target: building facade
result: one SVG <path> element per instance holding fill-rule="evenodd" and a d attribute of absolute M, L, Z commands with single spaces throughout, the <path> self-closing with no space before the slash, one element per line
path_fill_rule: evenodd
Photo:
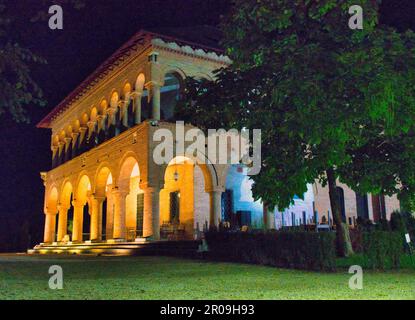
<path fill-rule="evenodd" d="M 154 133 L 162 127 L 173 132 L 175 141 L 193 127 L 185 126 L 183 132 L 176 132 L 177 128 L 171 120 L 183 81 L 187 76 L 212 79 L 214 70 L 228 66 L 231 62 L 220 49 L 184 39 L 142 30 L 115 53 L 58 106 L 39 123 L 38 127 L 51 129 L 52 170 L 41 173 L 45 188 L 44 210 L 45 218 L 44 243 L 122 242 L 145 238 L 156 240 L 181 238 L 192 239 L 198 236 L 198 232 L 223 221 L 238 225 L 265 226 L 269 228 L 280 228 L 284 226 L 313 223 L 316 218 L 320 221 L 330 220 L 329 191 L 318 184 L 310 185 L 303 199 L 296 198 L 293 205 L 284 212 L 265 210 L 261 202 L 253 200 L 251 189 L 252 183 L 246 174 L 246 168 L 241 165 L 217 165 L 204 161 L 198 161 L 198 157 L 206 157 L 206 153 L 192 157 L 186 154 L 176 154 L 169 163 L 160 165 L 153 160 L 153 153 L 158 144 L 154 140 Z M 359 215 L 377 221 L 382 217 L 389 217 L 392 211 L 400 208 L 396 198 L 367 195 L 357 195 L 346 186 L 339 183 L 339 194 L 345 221 L 352 226 Z"/>

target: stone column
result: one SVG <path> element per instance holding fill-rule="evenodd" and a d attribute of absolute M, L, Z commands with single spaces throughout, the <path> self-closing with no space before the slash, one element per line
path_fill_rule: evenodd
<path fill-rule="evenodd" d="M 117 111 L 117 108 L 115 107 L 111 107 L 107 109 L 107 113 L 109 118 L 109 125 L 114 125 L 116 124 L 116 120 L 115 115 Z"/>
<path fill-rule="evenodd" d="M 88 127 L 88 140 L 92 135 L 92 134 L 94 131 L 96 123 L 96 121 L 90 121 L 87 123 Z"/>
<path fill-rule="evenodd" d="M 91 221 L 90 240 L 93 241 L 101 241 L 102 239 L 102 205 L 105 199 L 104 197 L 96 197 L 92 196 L 90 200 L 92 209 L 91 212 Z"/>
<path fill-rule="evenodd" d="M 114 217 L 113 234 L 113 238 L 119 240 L 125 240 L 126 236 L 126 215 L 125 211 L 126 207 L 125 199 L 128 193 L 124 191 L 121 191 L 117 188 L 112 191 L 113 202 L 114 204 Z"/>
<path fill-rule="evenodd" d="M 159 219 L 160 221 L 159 208 L 159 196 L 160 190 L 157 188 L 148 187 L 144 189 L 144 206 L 143 229 L 143 237 L 151 237 L 155 240 L 160 240 L 160 224 Z"/>
<path fill-rule="evenodd" d="M 160 120 L 160 112 L 161 114 L 160 107 L 160 88 L 161 90 L 160 84 L 156 82 L 152 82 L 151 84 L 152 98 L 152 119 L 155 120 Z"/>
<path fill-rule="evenodd" d="M 75 242 L 82 242 L 83 224 L 83 212 L 84 204 L 76 200 L 73 200 L 72 202 L 73 208 L 74 206 L 73 222 L 72 241 Z"/>
<path fill-rule="evenodd" d="M 222 209 L 222 203 L 221 199 L 222 195 L 222 191 L 220 190 L 215 190 L 211 192 L 212 202 L 212 208 L 210 220 L 211 225 L 218 227 L 221 221 Z"/>
<path fill-rule="evenodd" d="M 105 122 L 106 116 L 104 115 L 98 115 L 97 118 L 98 127 L 97 129 L 97 133 L 100 133 L 101 130 L 105 130 Z"/>
<path fill-rule="evenodd" d="M 67 221 L 68 209 L 66 206 L 60 205 L 58 207 L 59 216 L 58 223 L 58 230 L 57 241 L 60 242 L 64 239 L 63 238 L 67 233 Z"/>
<path fill-rule="evenodd" d="M 122 123 L 124 127 L 128 127 L 128 109 L 130 102 L 128 97 L 128 101 L 126 98 L 126 100 L 122 102 L 121 110 L 122 114 Z"/>
<path fill-rule="evenodd" d="M 86 137 L 86 131 L 88 130 L 87 127 L 80 127 L 79 130 L 80 133 L 79 144 L 78 144 L 81 148 L 82 144 L 86 138 L 85 135 Z"/>
<path fill-rule="evenodd" d="M 134 123 L 137 124 L 141 123 L 141 119 L 142 107 L 141 103 L 142 93 L 140 92 L 136 92 L 134 98 Z"/>
<path fill-rule="evenodd" d="M 106 240 L 114 238 L 113 237 L 113 210 L 112 191 L 112 185 L 108 185 L 108 188 L 106 192 L 107 201 L 106 220 L 106 231 L 105 229 L 106 236 Z"/>
<path fill-rule="evenodd" d="M 56 217 L 56 212 L 50 211 L 52 210 L 47 210 L 45 213 L 45 220 L 44 239 L 44 243 L 53 243 L 55 240 Z"/>
<path fill-rule="evenodd" d="M 75 132 L 73 132 L 72 135 L 72 148 L 76 148 L 77 146 L 76 147 L 77 138 L 79 135 L 79 133 Z"/>
<path fill-rule="evenodd" d="M 65 140 L 65 152 L 67 152 L 71 143 L 72 139 L 71 137 L 66 137 Z"/>

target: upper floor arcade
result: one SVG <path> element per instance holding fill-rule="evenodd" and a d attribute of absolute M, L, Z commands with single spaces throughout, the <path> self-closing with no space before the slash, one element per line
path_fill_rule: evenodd
<path fill-rule="evenodd" d="M 231 62 L 220 49 L 209 47 L 189 41 L 184 38 L 177 38 L 147 31 L 140 31 L 106 61 L 90 76 L 39 123 L 38 127 L 52 129 L 51 141 L 52 159 L 52 169 L 111 139 L 130 128 L 140 124 L 146 120 L 159 120 L 168 121 L 172 119 L 175 107 L 179 98 L 185 77 L 206 78 L 212 78 L 214 70 L 227 66 Z"/>

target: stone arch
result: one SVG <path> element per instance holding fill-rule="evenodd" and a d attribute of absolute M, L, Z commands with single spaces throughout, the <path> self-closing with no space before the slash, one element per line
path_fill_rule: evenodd
<path fill-rule="evenodd" d="M 55 134 L 52 139 L 52 146 L 57 147 L 59 143 L 59 135 L 57 134 Z"/>
<path fill-rule="evenodd" d="M 144 88 L 146 78 L 144 74 L 145 73 L 139 73 L 139 74 L 136 79 L 135 84 L 135 91 L 142 93 Z"/>
<path fill-rule="evenodd" d="M 180 67 L 172 65 L 169 65 L 165 68 L 164 69 L 162 74 L 161 85 L 164 85 L 164 81 L 167 74 L 178 74 L 183 81 L 187 76 L 183 69 L 180 68 Z"/>
<path fill-rule="evenodd" d="M 80 126 L 82 127 L 86 127 L 89 120 L 89 115 L 85 112 L 80 116 L 79 123 L 80 121 Z"/>
<path fill-rule="evenodd" d="M 142 236 L 143 228 L 142 221 L 143 223 L 143 210 L 139 210 L 139 208 L 143 209 L 144 205 L 144 193 L 140 188 L 140 169 L 138 159 L 133 152 L 127 152 L 124 156 L 120 163 L 120 168 L 117 181 L 118 190 L 122 192 L 125 196 L 125 223 L 127 240 L 132 240 L 137 236 Z M 138 226 L 138 221 L 142 222 Z"/>
<path fill-rule="evenodd" d="M 46 203 L 46 211 L 49 213 L 53 213 L 53 214 L 57 213 L 58 209 L 58 202 L 59 196 L 58 189 L 53 185 L 50 189 L 47 196 Z"/>
<path fill-rule="evenodd" d="M 110 106 L 113 108 L 118 108 L 118 105 L 120 97 L 118 92 L 114 89 L 111 93 L 110 98 Z"/>
<path fill-rule="evenodd" d="M 82 202 L 80 203 L 84 204 L 87 202 L 88 192 L 91 192 L 92 190 L 91 180 L 87 172 L 86 171 L 82 171 L 79 175 L 76 184 L 76 188 L 74 193 L 75 197 L 76 200 Z"/>
<path fill-rule="evenodd" d="M 91 109 L 90 114 L 90 121 L 95 122 L 97 119 L 98 114 L 98 110 L 97 107 L 93 106 Z"/>
<path fill-rule="evenodd" d="M 129 81 L 125 81 L 125 82 L 122 88 L 122 96 L 124 100 L 130 99 L 129 98 L 131 93 L 133 89 L 132 86 Z"/>
<path fill-rule="evenodd" d="M 203 229 L 205 225 L 207 226 L 210 220 L 211 205 L 212 177 L 207 164 L 198 163 L 194 158 L 183 156 L 177 156 L 171 160 L 165 169 L 164 174 L 164 187 L 160 193 L 160 220 L 162 224 L 171 223 L 178 224 L 184 228 L 187 239 L 192 237 L 194 228 L 199 227 L 199 231 Z"/>
<path fill-rule="evenodd" d="M 100 197 L 105 197 L 109 178 L 113 179 L 113 173 L 112 175 L 113 170 L 109 164 L 107 163 L 102 163 L 98 168 L 95 175 L 94 182 L 94 192 L 95 196 Z"/>
<path fill-rule="evenodd" d="M 60 205 L 62 205 L 68 208 L 71 206 L 71 199 L 73 192 L 73 188 L 72 184 L 69 180 L 65 180 L 62 185 L 60 196 Z"/>
<path fill-rule="evenodd" d="M 80 128 L 80 121 L 77 119 L 71 122 L 73 123 L 71 124 L 73 132 L 78 133 Z"/>
<path fill-rule="evenodd" d="M 131 174 L 132 174 L 135 166 L 137 165 L 138 167 L 138 175 L 140 175 L 140 169 L 139 171 L 140 165 L 138 159 L 134 152 L 130 151 L 125 154 L 121 160 L 119 165 L 119 169 L 117 177 L 117 186 L 120 190 L 127 191 L 129 190 L 129 179 L 131 178 Z"/>
<path fill-rule="evenodd" d="M 103 116 L 104 114 L 105 116 L 108 107 L 108 103 L 106 99 L 104 98 L 102 98 L 100 102 L 98 107 L 98 111 L 99 115 Z"/>

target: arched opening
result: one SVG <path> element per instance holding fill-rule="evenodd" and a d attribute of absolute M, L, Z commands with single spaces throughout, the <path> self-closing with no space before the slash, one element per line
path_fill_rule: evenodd
<path fill-rule="evenodd" d="M 131 127 L 134 126 L 134 106 L 132 96 L 132 89 L 131 84 L 127 82 L 124 86 L 123 88 L 123 92 L 124 108 L 125 108 L 124 113 L 122 116 L 123 130 L 126 130 Z"/>
<path fill-rule="evenodd" d="M 167 73 L 164 78 L 164 84 L 161 90 L 160 103 L 161 113 L 160 115 L 162 120 L 170 121 L 174 116 L 174 111 L 180 96 L 182 85 L 182 79 L 180 75 L 175 72 Z"/>
<path fill-rule="evenodd" d="M 144 203 L 144 192 L 140 188 L 140 172 L 137 160 L 132 156 L 125 159 L 121 167 L 118 184 L 119 190 L 126 193 L 125 200 L 125 219 L 126 237 L 127 241 L 134 241 L 134 239 L 143 236 Z"/>
<path fill-rule="evenodd" d="M 44 241 L 46 243 L 51 243 L 55 241 L 56 237 L 56 218 L 58 202 L 58 192 L 56 188 L 52 188 L 47 196 L 46 203 L 45 218 Z"/>
<path fill-rule="evenodd" d="M 114 91 L 111 96 L 110 101 L 110 105 L 111 111 L 107 118 L 107 139 L 110 139 L 119 134 L 120 132 L 119 125 L 120 127 L 120 115 L 118 106 L 119 104 L 119 94 L 115 91 Z"/>
<path fill-rule="evenodd" d="M 160 193 L 160 212 L 161 234 L 161 238 L 192 238 L 194 234 L 195 229 L 201 231 L 208 227 L 210 220 L 211 202 L 209 193 L 212 189 L 212 182 L 210 173 L 206 165 L 196 165 L 194 161 L 189 158 L 180 156 L 171 160 L 165 171 L 164 178 L 164 187 Z"/>
<path fill-rule="evenodd" d="M 98 238 L 103 240 L 112 239 L 113 215 L 113 205 L 111 199 L 111 195 L 113 180 L 111 172 L 108 167 L 102 167 L 99 171 L 96 177 L 95 188 L 95 196 L 102 204 L 99 210 L 102 210 L 98 220 L 98 234 L 99 234 Z"/>
<path fill-rule="evenodd" d="M 74 218 L 74 223 L 73 232 L 77 231 L 82 234 L 82 238 L 77 240 L 88 240 L 90 232 L 90 212 L 89 210 L 90 206 L 89 201 L 89 197 L 91 194 L 91 185 L 89 177 L 87 175 L 83 175 L 80 180 L 78 184 L 75 198 L 77 203 L 82 207 L 82 211 L 78 217 L 76 215 Z"/>
<path fill-rule="evenodd" d="M 73 230 L 73 207 L 72 203 L 73 197 L 73 190 L 72 186 L 70 182 L 66 182 L 62 190 L 60 202 L 61 207 L 62 207 L 59 213 L 58 234 L 58 241 L 66 242 L 70 240 L 70 236 Z"/>
<path fill-rule="evenodd" d="M 261 226 L 263 215 L 263 205 L 261 201 L 255 201 L 252 194 L 252 188 L 253 182 L 247 174 L 247 168 L 242 165 L 231 165 L 229 168 L 228 173 L 226 178 L 225 191 L 222 195 L 223 220 L 229 222 L 232 227 L 251 226 Z"/>

